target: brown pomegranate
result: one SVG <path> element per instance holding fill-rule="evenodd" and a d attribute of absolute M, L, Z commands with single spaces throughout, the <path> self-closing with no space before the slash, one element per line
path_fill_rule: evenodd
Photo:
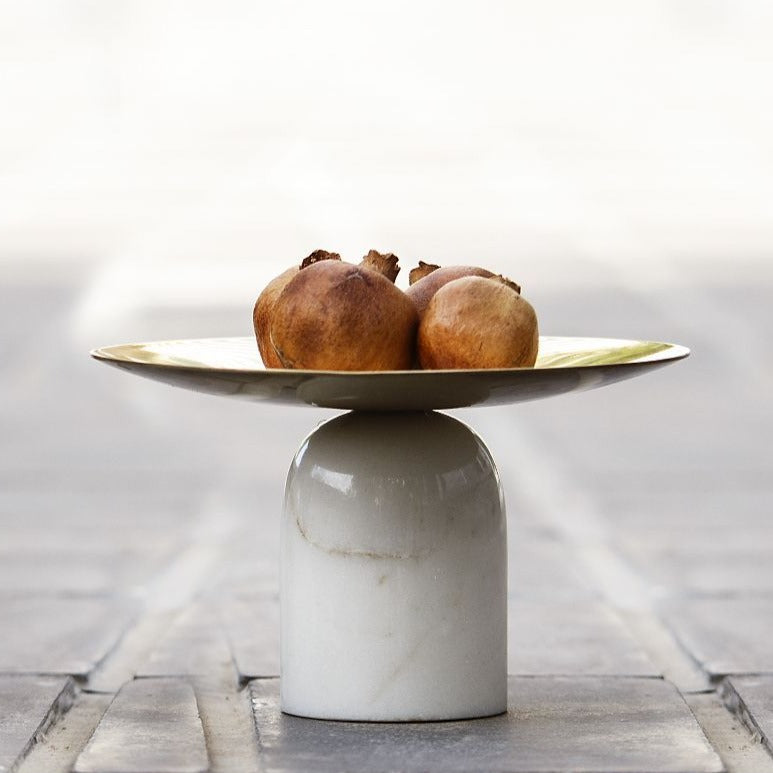
<path fill-rule="evenodd" d="M 271 344 L 283 366 L 287 368 L 325 370 L 399 370 L 411 368 L 418 317 L 412 301 L 384 275 L 365 266 L 335 261 L 323 261 L 302 269 L 287 283 L 275 303 L 270 329 Z"/>
<path fill-rule="evenodd" d="M 495 275 L 486 269 L 474 266 L 456 266 L 438 267 L 431 264 L 427 264 L 420 261 L 417 269 L 413 269 L 410 273 L 411 283 L 406 292 L 416 306 L 421 319 L 431 299 L 438 290 L 446 284 L 457 279 L 468 276 L 491 277 Z M 516 284 L 517 292 L 521 291 Z"/>
<path fill-rule="evenodd" d="M 534 309 L 516 290 L 517 286 L 502 277 L 465 276 L 446 283 L 436 292 L 429 302 L 419 324 L 417 350 L 419 363 L 423 369 L 487 369 L 525 367 L 532 367 L 536 360 L 539 342 L 537 318 Z"/>
<path fill-rule="evenodd" d="M 269 368 L 283 368 L 282 364 L 270 341 L 270 330 L 274 306 L 283 289 L 300 270 L 323 260 L 341 260 L 340 254 L 317 249 L 304 259 L 299 266 L 292 267 L 273 279 L 263 290 L 255 303 L 253 311 L 253 325 L 260 354 L 265 366 Z M 381 253 L 371 249 L 363 258 L 360 264 L 381 274 L 394 283 L 400 269 L 397 256 L 392 253 Z"/>
<path fill-rule="evenodd" d="M 253 311 L 253 324 L 259 351 L 264 364 L 268 368 L 279 368 L 283 367 L 270 342 L 270 325 L 276 300 L 286 285 L 298 272 L 300 268 L 296 266 L 288 269 L 271 281 L 262 291 L 255 304 Z"/>
<path fill-rule="evenodd" d="M 293 266 L 275 278 L 266 286 L 257 299 L 253 311 L 253 325 L 259 351 L 264 364 L 268 368 L 283 368 L 282 364 L 270 342 L 270 326 L 276 301 L 284 288 L 302 267 L 306 267 L 323 260 L 335 260 L 340 261 L 340 255 L 323 250 L 316 250 L 304 259 L 299 266 Z"/>

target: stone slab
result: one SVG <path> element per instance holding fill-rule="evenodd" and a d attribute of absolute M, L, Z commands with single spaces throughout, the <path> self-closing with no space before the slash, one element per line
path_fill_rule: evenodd
<path fill-rule="evenodd" d="M 14 491 L 11 483 L 0 482 L 0 526 L 6 538 L 1 546 L 4 552 L 26 552 L 84 554 L 97 558 L 125 551 L 131 555 L 142 554 L 151 558 L 179 550 L 188 535 L 191 517 L 196 512 L 199 496 L 197 492 L 161 495 L 157 490 L 164 485 L 162 480 L 149 480 L 141 484 L 131 475 L 115 475 L 107 482 L 100 477 L 94 484 L 121 490 L 120 498 L 108 491 L 101 492 L 77 490 L 78 482 L 71 479 L 67 482 L 76 490 L 62 488 L 59 481 L 46 485 L 46 492 L 26 491 L 24 485 Z M 142 490 L 131 492 L 136 486 Z"/>
<path fill-rule="evenodd" d="M 75 773 L 191 773 L 202 773 L 210 768 L 203 731 L 193 690 L 190 684 L 180 679 L 138 679 L 127 683 L 118 693 L 95 730 L 87 746 L 79 756 L 74 769 Z"/>
<path fill-rule="evenodd" d="M 519 675 L 615 675 L 660 676 L 659 672 L 624 624 L 609 607 L 600 602 L 579 599 L 572 602 L 528 601 L 520 599 L 510 599 L 508 613 L 508 672 Z"/>
<path fill-rule="evenodd" d="M 598 595 L 589 583 L 588 578 L 584 575 L 570 546 L 558 539 L 545 537 L 531 530 L 519 530 L 511 521 L 508 525 L 508 595 L 514 597 L 555 599 L 560 598 L 594 597 Z"/>
<path fill-rule="evenodd" d="M 759 468 L 766 452 L 765 433 L 747 413 L 747 407 L 722 410 L 722 419 L 717 421 L 716 405 L 710 402 L 699 408 L 690 403 L 690 397 L 695 395 L 694 384 L 688 381 L 679 385 L 681 370 L 690 367 L 690 360 L 659 372 L 615 386 L 615 390 L 596 390 L 582 395 L 582 409 L 575 403 L 576 397 L 542 401 L 522 417 L 522 429 L 540 436 L 545 446 L 555 450 L 554 462 L 574 471 L 584 480 L 609 481 L 619 475 L 679 470 L 685 475 L 729 466 L 733 470 L 740 470 L 744 465 L 736 460 L 751 460 Z M 632 406 L 647 406 L 658 405 L 657 414 L 647 409 L 632 410 Z M 697 423 L 694 418 L 696 411 L 712 419 Z M 683 393 L 682 399 L 675 396 L 675 390 Z M 722 445 L 715 441 L 721 435 Z"/>
<path fill-rule="evenodd" d="M 279 672 L 279 598 L 258 595 L 251 597 L 237 597 L 221 600 L 221 614 L 239 677 L 242 681 L 251 678 L 277 676 Z"/>
<path fill-rule="evenodd" d="M 509 708 L 507 714 L 492 718 L 461 722 L 387 724 L 345 723 L 304 719 L 282 714 L 278 705 L 279 680 L 257 680 L 250 685 L 264 771 L 319 771 L 366 770 L 370 773 L 415 772 L 471 773 L 484 770 L 490 773 L 553 773 L 563 772 L 608 773 L 718 773 L 724 768 L 681 697 L 671 685 L 660 679 L 624 678 L 509 678 Z"/>
<path fill-rule="evenodd" d="M 66 711 L 73 699 L 75 690 L 72 680 L 68 678 L 33 676 L 16 676 L 0 675 L 0 773 L 14 770 L 31 748 L 35 741 L 58 716 Z"/>
<path fill-rule="evenodd" d="M 254 597 L 258 595 L 273 597 L 279 597 L 279 569 L 278 546 L 272 559 L 261 559 L 256 554 L 256 550 L 267 550 L 266 543 L 270 541 L 270 536 L 249 534 L 244 536 L 244 542 L 229 553 L 229 561 L 213 581 L 212 592 L 219 595 Z M 279 521 L 279 515 L 275 516 L 274 521 Z M 270 531 L 275 530 L 272 525 Z"/>
<path fill-rule="evenodd" d="M 770 752 L 773 753 L 773 675 L 757 675 L 753 676 L 735 676 L 727 680 L 723 685 L 723 696 L 727 704 L 764 743 Z"/>
<path fill-rule="evenodd" d="M 729 545 L 721 555 L 714 547 L 704 550 L 690 542 L 689 537 L 675 544 L 649 548 L 629 542 L 624 551 L 626 556 L 638 572 L 652 584 L 666 589 L 673 593 L 696 595 L 732 595 L 770 593 L 773 589 L 773 563 L 768 545 L 760 535 L 756 547 L 734 551 Z M 718 545 L 722 544 L 724 535 L 716 535 Z"/>
<path fill-rule="evenodd" d="M 44 596 L 0 597 L 0 672 L 57 673 L 85 676 L 99 663 L 117 642 L 131 620 L 134 606 L 129 600 L 113 598 L 63 598 Z"/>
<path fill-rule="evenodd" d="M 83 551 L 65 543 L 62 547 L 48 550 L 30 549 L 26 546 L 10 552 L 0 551 L 0 587 L 4 593 L 88 594 L 131 593 L 149 581 L 152 576 L 161 569 L 164 561 L 169 559 L 171 551 L 164 552 L 151 545 L 145 550 Z"/>
<path fill-rule="evenodd" d="M 663 617 L 682 645 L 709 675 L 716 677 L 733 674 L 773 672 L 773 598 L 768 597 L 685 599 L 673 601 L 663 607 Z"/>
<path fill-rule="evenodd" d="M 596 487 L 594 494 L 597 510 L 605 519 L 610 530 L 620 532 L 623 537 L 630 536 L 648 546 L 663 546 L 667 536 L 666 544 L 673 544 L 673 529 L 689 531 L 691 543 L 707 551 L 713 548 L 717 553 L 730 544 L 734 549 L 746 549 L 759 545 L 759 534 L 773 540 L 773 523 L 768 516 L 773 489 L 770 478 L 757 480 L 753 474 L 738 480 L 735 476 L 725 477 L 726 470 L 718 470 L 711 473 L 687 474 L 677 471 L 666 473 L 613 476 L 604 479 L 604 487 Z M 729 543 L 716 539 L 720 535 L 727 535 Z"/>
<path fill-rule="evenodd" d="M 144 663 L 137 670 L 137 675 L 144 676 L 205 675 L 218 671 L 223 667 L 231 665 L 231 653 L 217 609 L 210 603 L 194 602 L 179 613 L 154 646 Z"/>

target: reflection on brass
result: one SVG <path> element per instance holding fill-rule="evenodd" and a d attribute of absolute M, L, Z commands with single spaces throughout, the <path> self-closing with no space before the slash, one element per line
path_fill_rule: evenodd
<path fill-rule="evenodd" d="M 262 364 L 253 338 L 219 338 L 164 341 L 103 347 L 90 353 L 96 359 L 149 378 L 184 388 L 259 402 L 305 405 L 343 409 L 378 410 L 424 410 L 515 403 L 605 385 L 637 375 L 687 357 L 690 350 L 680 345 L 659 342 L 616 339 L 542 336 L 540 340 L 539 354 L 535 368 L 496 370 L 349 372 L 266 370 Z"/>
<path fill-rule="evenodd" d="M 551 339 L 558 342 L 559 351 L 541 345 L 536 367 L 543 368 L 600 365 L 612 365 L 644 361 L 657 354 L 674 348 L 672 344 L 644 341 L 611 341 L 605 347 L 601 339 L 563 339 Z M 570 348 L 565 345 L 566 341 L 577 342 Z M 542 351 L 545 347 L 549 351 Z"/>

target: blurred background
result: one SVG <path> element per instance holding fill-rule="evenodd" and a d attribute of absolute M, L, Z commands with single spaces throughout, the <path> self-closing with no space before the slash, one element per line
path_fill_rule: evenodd
<path fill-rule="evenodd" d="M 44 0 L 31 3 L 3 3 L 0 36 L 2 118 L 0 122 L 0 252 L 3 274 L 11 278 L 42 264 L 84 273 L 79 321 L 83 334 L 139 304 L 173 303 L 194 308 L 249 300 L 265 277 L 319 245 L 355 258 L 372 246 L 393 250 L 411 264 L 417 256 L 445 261 L 477 259 L 505 266 L 536 294 L 549 280 L 573 282 L 553 270 L 569 261 L 582 276 L 586 262 L 602 262 L 614 271 L 634 270 L 658 276 L 685 261 L 708 276 L 732 260 L 766 262 L 773 233 L 771 136 L 773 125 L 771 102 L 773 11 L 768 3 L 713 0 L 626 3 L 412 2 L 367 3 Z M 212 332 L 194 325 L 186 333 Z"/>
<path fill-rule="evenodd" d="M 0 669 L 81 672 L 113 688 L 152 651 L 158 631 L 205 588 L 233 599 L 275 587 L 278 516 L 287 466 L 302 437 L 331 412 L 250 405 L 179 391 L 105 368 L 86 356 L 96 346 L 149 339 L 251 334 L 251 305 L 268 279 L 319 247 L 354 261 L 371 248 L 398 253 L 406 271 L 418 261 L 480 264 L 512 276 L 538 311 L 542 333 L 676 340 L 694 349 L 688 362 L 607 390 L 521 406 L 458 413 L 484 434 L 501 466 L 512 516 L 514 592 L 569 594 L 582 582 L 564 571 L 579 560 L 572 539 L 601 541 L 624 559 L 629 583 L 600 582 L 618 608 L 663 597 L 692 609 L 695 598 L 729 605 L 756 597 L 765 620 L 773 619 L 770 434 L 773 430 L 770 318 L 773 260 L 773 5 L 763 0 L 679 0 L 636 2 L 221 2 L 150 0 L 42 0 L 0 3 L 0 591 L 0 629 L 21 631 L 0 643 Z M 118 634 L 93 635 L 108 620 L 120 630 L 127 607 L 144 622 L 131 647 L 97 668 Z M 733 618 L 711 607 L 709 621 Z"/>

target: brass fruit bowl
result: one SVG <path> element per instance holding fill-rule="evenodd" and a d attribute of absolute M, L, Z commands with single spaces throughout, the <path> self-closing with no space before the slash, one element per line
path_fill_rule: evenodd
<path fill-rule="evenodd" d="M 283 370 L 266 369 L 261 363 L 254 338 L 246 337 L 175 340 L 108 346 L 90 352 L 95 359 L 145 377 L 183 388 L 259 402 L 320 407 L 348 410 L 426 410 L 509 404 L 598 387 L 636 376 L 687 357 L 690 350 L 680 345 L 660 342 L 597 338 L 542 336 L 536 365 L 532 368 L 489 370 L 429 370 L 362 372 Z"/>

